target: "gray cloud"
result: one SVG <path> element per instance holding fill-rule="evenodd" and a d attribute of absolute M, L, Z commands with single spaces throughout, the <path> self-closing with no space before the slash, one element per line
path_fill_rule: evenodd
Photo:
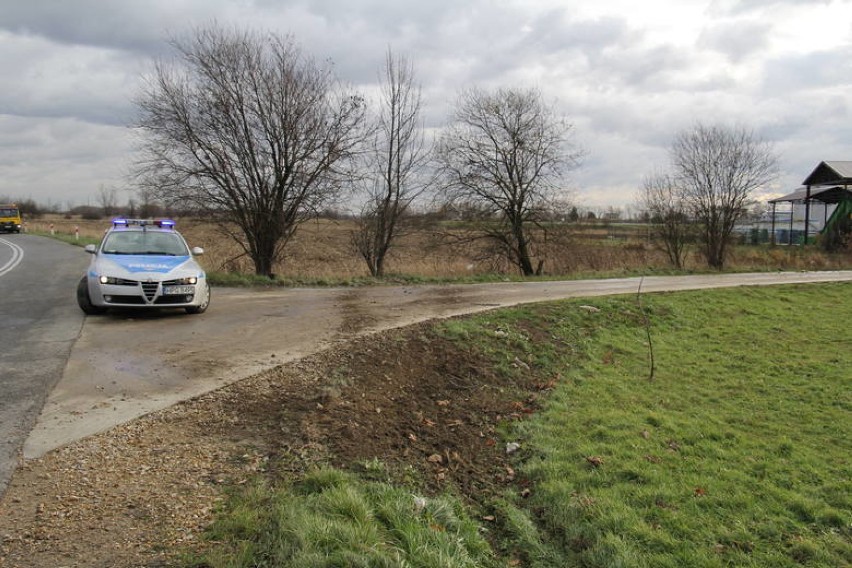
<path fill-rule="evenodd" d="M 727 56 L 731 61 L 738 62 L 767 48 L 771 31 L 771 27 L 766 22 L 756 22 L 738 21 L 709 27 L 703 31 L 698 40 L 698 47 L 711 49 Z"/>
<path fill-rule="evenodd" d="M 828 5 L 837 0 L 714 0 L 711 5 L 711 11 L 721 14 L 738 15 L 745 14 L 761 10 L 767 8 L 789 6 L 798 7 L 796 6 L 811 7 L 817 5 Z"/>
<path fill-rule="evenodd" d="M 852 47 L 847 47 L 839 50 L 829 51 L 817 51 L 800 55 L 793 55 L 769 59 L 765 66 L 763 86 L 765 95 L 777 95 L 804 90 L 839 88 L 849 89 L 852 84 Z"/>
<path fill-rule="evenodd" d="M 0 113 L 9 115 L 39 117 L 72 117 L 88 122 L 123 125 L 129 122 L 133 110 L 127 95 L 129 89 L 133 89 L 141 71 L 141 60 L 128 57 L 123 53 L 79 45 L 63 45 L 59 50 L 55 43 L 33 36 L 15 36 L 4 38 L 5 49 L 16 52 L 16 57 L 4 59 L 0 64 L 0 77 L 4 78 L 4 88 L 0 94 Z"/>
<path fill-rule="evenodd" d="M 119 2 L 107 0 L 40 0 L 36 2 L 22 2 L 15 0 L 1 0 L 0 5 L 2 12 L 0 28 L 15 34 L 40 36 L 55 42 L 70 45 L 82 45 L 150 54 L 162 54 L 165 47 L 164 40 L 172 33 L 183 29 L 188 21 L 192 21 L 205 14 L 223 14 L 230 3 L 225 0 L 191 0 L 183 2 L 175 2 L 168 0 L 147 0 L 143 2 Z"/>
<path fill-rule="evenodd" d="M 141 3 L 98 0 L 0 0 L 0 82 L 0 148 L 0 194 L 82 201 L 96 194 L 99 185 L 117 186 L 133 152 L 127 125 L 134 115 L 131 98 L 138 92 L 140 76 L 156 57 L 170 56 L 167 40 L 213 22 L 293 35 L 309 55 L 331 60 L 342 79 L 367 92 L 374 88 L 386 48 L 411 56 L 424 91 L 425 120 L 434 131 L 443 126 L 459 90 L 473 86 L 536 86 L 575 123 L 578 141 L 590 154 L 572 181 L 588 203 L 629 203 L 644 174 L 665 163 L 667 147 L 675 133 L 699 120 L 746 123 L 776 143 L 782 155 L 782 184 L 796 185 L 820 159 L 851 159 L 849 117 L 852 93 L 848 87 L 850 46 L 816 48 L 817 42 L 774 47 L 779 26 L 816 5 L 839 20 L 852 21 L 852 1 L 814 2 L 799 0 L 684 0 L 696 19 L 666 23 L 673 12 L 660 0 L 609 10 L 587 10 L 589 3 L 550 0 L 501 2 L 441 0 L 430 2 L 369 0 L 150 0 Z"/>
<path fill-rule="evenodd" d="M 0 194 L 18 198 L 32 198 L 43 202 L 80 204 L 93 197 L 100 186 L 120 188 L 127 187 L 124 179 L 126 162 L 116 158 L 129 155 L 133 145 L 132 133 L 126 129 L 87 123 L 72 119 L 56 119 L 0 117 L 0 174 Z"/>

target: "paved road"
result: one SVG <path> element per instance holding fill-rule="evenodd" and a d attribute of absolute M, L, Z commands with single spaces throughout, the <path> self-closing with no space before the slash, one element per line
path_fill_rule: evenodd
<path fill-rule="evenodd" d="M 24 446 L 24 458 L 32 458 L 73 441 L 291 360 L 316 352 L 350 338 L 433 318 L 464 314 L 503 306 L 573 297 L 589 297 L 614 294 L 635 294 L 641 281 L 637 278 L 626 279 L 470 285 L 320 289 L 280 289 L 270 290 L 214 289 L 210 311 L 200 316 L 166 313 L 148 316 L 120 314 L 88 318 L 68 362 L 62 380 L 52 392 L 35 428 Z M 852 271 L 808 273 L 774 273 L 645 278 L 641 288 L 646 292 L 722 287 L 830 281 L 852 281 Z"/>
<path fill-rule="evenodd" d="M 0 495 L 3 491 L 19 458 L 22 445 L 35 422 L 49 393 L 59 380 L 71 349 L 79 334 L 84 319 L 74 301 L 74 288 L 89 259 L 79 249 L 49 239 L 19 234 L 0 235 Z"/>

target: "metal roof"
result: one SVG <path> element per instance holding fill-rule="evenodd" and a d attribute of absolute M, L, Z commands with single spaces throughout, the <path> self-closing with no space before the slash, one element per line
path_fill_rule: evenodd
<path fill-rule="evenodd" d="M 808 186 L 841 185 L 852 185 L 852 161 L 822 161 L 814 170 L 801 184 Z"/>
<path fill-rule="evenodd" d="M 819 189 L 813 188 L 810 191 L 810 198 L 819 201 L 826 203 L 838 203 L 845 199 L 852 199 L 852 189 L 836 186 L 835 187 L 823 188 Z M 769 200 L 769 203 L 790 202 L 795 202 L 804 201 L 807 196 L 807 188 L 801 188 L 789 194 L 775 199 Z M 847 163 L 852 165 L 852 161 Z"/>

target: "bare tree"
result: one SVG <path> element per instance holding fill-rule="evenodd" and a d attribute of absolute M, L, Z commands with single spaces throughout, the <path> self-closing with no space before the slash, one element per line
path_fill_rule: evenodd
<path fill-rule="evenodd" d="M 480 227 L 483 235 L 490 240 L 497 250 L 526 276 L 542 272 L 543 258 L 534 269 L 533 263 L 536 252 L 536 233 L 532 230 L 549 199 L 555 195 L 566 173 L 577 166 L 581 153 L 568 143 L 573 127 L 551 107 L 544 103 L 538 90 L 500 89 L 492 93 L 473 88 L 461 95 L 455 114 L 455 120 L 442 135 L 437 148 L 437 159 L 445 180 L 447 196 L 450 200 L 483 206 L 489 214 Z"/>
<path fill-rule="evenodd" d="M 140 202 L 136 210 L 141 218 L 147 218 L 156 216 L 161 213 L 161 208 L 155 196 L 155 189 L 150 186 L 143 186 L 139 188 L 138 195 Z"/>
<path fill-rule="evenodd" d="M 257 274 L 273 276 L 272 269 L 295 230 L 340 193 L 343 166 L 363 138 L 359 130 L 364 114 L 363 98 L 344 92 L 330 70 L 305 56 L 291 38 L 211 27 L 199 29 L 187 40 L 171 42 L 179 55 L 174 64 L 158 63 L 148 86 L 137 101 L 142 116 L 139 125 L 145 137 L 145 156 L 138 170 L 144 186 L 153 189 L 163 202 L 201 210 L 229 221 L 220 225 L 252 259 Z"/>
<path fill-rule="evenodd" d="M 746 214 L 749 198 L 754 190 L 773 179 L 776 173 L 777 159 L 770 145 L 756 137 L 752 132 L 740 127 L 710 126 L 699 124 L 693 128 L 678 135 L 671 148 L 671 156 L 678 183 L 682 186 L 683 195 L 700 227 L 704 254 L 709 266 L 718 269 L 723 269 L 734 225 Z"/>
<path fill-rule="evenodd" d="M 678 269 L 682 269 L 684 265 L 686 245 L 691 229 L 687 205 L 685 201 L 682 189 L 671 175 L 663 173 L 655 173 L 645 178 L 640 195 L 640 201 L 643 209 L 647 212 L 652 229 L 652 234 L 661 245 L 673 265 Z"/>
<path fill-rule="evenodd" d="M 114 188 L 107 188 L 102 185 L 99 187 L 98 198 L 104 215 L 109 217 L 115 214 L 118 209 L 118 191 Z"/>
<path fill-rule="evenodd" d="M 613 206 L 608 206 L 604 212 L 602 216 L 604 220 L 611 221 L 618 221 L 622 218 L 623 214 L 623 210 L 619 207 Z"/>
<path fill-rule="evenodd" d="M 379 111 L 372 148 L 366 155 L 368 173 L 362 182 L 366 199 L 353 240 L 356 249 L 366 262 L 371 274 L 376 277 L 383 277 L 387 254 L 403 232 L 403 222 L 412 203 L 427 187 L 422 173 L 428 157 L 419 116 L 421 107 L 421 91 L 414 81 L 414 66 L 405 56 L 396 56 L 388 49 L 385 61 Z"/>

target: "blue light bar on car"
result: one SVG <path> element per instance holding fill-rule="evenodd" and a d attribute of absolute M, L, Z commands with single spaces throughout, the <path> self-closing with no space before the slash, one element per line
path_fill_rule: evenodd
<path fill-rule="evenodd" d="M 155 220 L 151 219 L 140 219 L 118 218 L 113 218 L 113 226 L 118 227 L 139 226 L 144 227 L 152 225 L 166 229 L 174 229 L 176 224 L 174 220 L 168 219 L 159 219 Z"/>

